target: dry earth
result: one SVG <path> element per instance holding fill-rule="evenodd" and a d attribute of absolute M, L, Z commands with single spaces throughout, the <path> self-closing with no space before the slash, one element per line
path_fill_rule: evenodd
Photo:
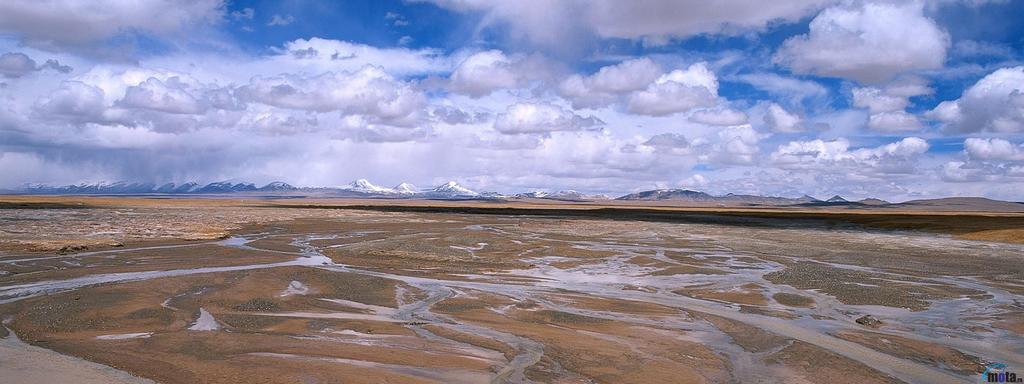
<path fill-rule="evenodd" d="M 0 338 L 0 376 L 19 382 L 197 382 L 336 383 L 422 382 L 689 383 L 804 383 L 973 382 L 989 362 L 1024 368 L 1024 246 L 1013 243 L 1022 218 L 1011 214 L 892 213 L 877 215 L 821 211 L 758 211 L 627 210 L 580 213 L 578 206 L 379 202 L 341 209 L 339 201 L 192 200 L 17 197 L 0 201 Z M 854 321 L 866 314 L 882 321 L 873 327 Z M 998 230 L 994 238 L 963 235 Z"/>

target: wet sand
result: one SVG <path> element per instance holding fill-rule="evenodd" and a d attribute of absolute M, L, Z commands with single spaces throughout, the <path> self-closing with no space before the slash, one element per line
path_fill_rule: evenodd
<path fill-rule="evenodd" d="M 249 202 L 204 202 L 188 210 L 184 201 L 139 203 L 115 199 L 90 206 L 57 207 L 50 205 L 0 211 L 0 228 L 16 228 L 33 219 L 35 228 L 57 228 L 35 238 L 27 233 L 0 232 L 0 313 L 13 333 L 0 341 L 3 347 L 51 354 L 34 360 L 65 359 L 64 374 L 114 374 L 170 383 L 215 382 L 482 382 L 647 383 L 651 382 L 886 383 L 973 382 L 989 362 L 1024 368 L 1024 245 L 959 239 L 941 214 L 893 220 L 902 223 L 940 220 L 914 230 L 856 223 L 821 226 L 815 218 L 786 219 L 758 214 L 741 222 L 653 217 L 584 215 L 384 209 L 261 206 L 255 214 Z M 19 354 L 0 354 L 0 378 L 16 367 Z M 119 246 L 87 245 L 85 250 L 61 248 L 99 239 L 119 241 Z M 1013 216 L 997 216 L 991 224 L 971 224 L 978 228 L 1014 225 Z M 875 327 L 855 322 L 865 314 L 882 321 Z M 118 211 L 142 218 L 113 223 Z"/>

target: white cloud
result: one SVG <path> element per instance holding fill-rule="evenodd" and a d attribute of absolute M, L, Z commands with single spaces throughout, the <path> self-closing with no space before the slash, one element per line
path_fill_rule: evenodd
<path fill-rule="evenodd" d="M 825 0 L 800 0 L 768 3 L 750 0 L 735 0 L 722 3 L 710 3 L 698 0 L 669 1 L 659 0 L 647 0 L 628 2 L 609 0 L 504 1 L 498 0 L 428 0 L 440 6 L 462 12 L 479 12 L 484 14 L 480 25 L 484 28 L 496 25 L 506 26 L 535 44 L 553 46 L 572 43 L 580 34 L 594 35 L 605 38 L 639 39 L 651 43 L 660 43 L 670 39 L 709 33 L 737 34 L 765 29 L 771 22 L 796 21 L 831 1 Z"/>
<path fill-rule="evenodd" d="M 798 115 L 787 111 L 782 107 L 775 103 L 770 103 L 767 108 L 764 118 L 765 123 L 774 131 L 779 132 L 788 132 L 786 133 L 799 132 L 805 130 L 802 118 Z"/>
<path fill-rule="evenodd" d="M 692 113 L 688 118 L 689 121 L 697 123 L 718 126 L 730 126 L 746 124 L 748 120 L 747 114 L 741 111 L 726 108 L 717 110 L 699 110 Z"/>
<path fill-rule="evenodd" d="M 658 79 L 662 74 L 662 68 L 650 59 L 644 58 L 627 60 L 617 64 L 603 67 L 596 73 L 589 76 L 573 75 L 562 81 L 559 87 L 559 93 L 570 100 L 576 108 L 600 107 L 608 105 L 615 101 L 617 96 L 626 93 L 642 90 Z"/>
<path fill-rule="evenodd" d="M 717 134 L 716 142 L 708 143 L 706 139 L 695 140 L 694 144 L 700 145 L 705 153 L 700 157 L 704 160 L 715 163 L 741 165 L 754 163 L 755 158 L 759 153 L 759 141 L 768 136 L 757 132 L 750 124 L 721 129 Z"/>
<path fill-rule="evenodd" d="M 516 87 L 520 78 L 515 71 L 509 58 L 499 50 L 488 50 L 470 55 L 458 65 L 450 77 L 450 90 L 457 93 L 467 94 L 473 97 L 479 97 L 484 96 L 496 90 Z"/>
<path fill-rule="evenodd" d="M 738 80 L 748 83 L 756 88 L 767 92 L 786 101 L 791 105 L 799 105 L 808 100 L 813 100 L 824 99 L 829 93 L 828 89 L 816 82 L 808 80 L 802 80 L 788 77 L 784 77 L 773 73 L 757 73 L 737 76 Z"/>
<path fill-rule="evenodd" d="M 247 7 L 239 11 L 233 11 L 230 13 L 231 17 L 235 20 L 252 20 L 255 15 L 255 9 Z"/>
<path fill-rule="evenodd" d="M 137 31 L 160 35 L 179 33 L 196 27 L 216 23 L 223 18 L 224 6 L 222 0 L 200 0 L 183 2 L 171 0 L 147 0 L 135 1 L 101 0 L 84 2 L 72 0 L 56 0 L 52 1 L 0 1 L 0 31 L 16 34 L 30 45 L 51 48 L 66 46 L 76 46 L 101 41 L 125 33 Z"/>
<path fill-rule="evenodd" d="M 683 187 L 696 188 L 701 188 L 706 186 L 710 183 L 707 178 L 700 174 L 694 174 L 681 181 L 680 181 L 679 185 Z"/>
<path fill-rule="evenodd" d="M 1016 145 L 1007 140 L 995 138 L 990 139 L 978 138 L 967 138 L 964 142 L 964 150 L 970 159 L 983 160 L 990 160 L 1019 161 L 1024 160 L 1024 143 Z"/>
<path fill-rule="evenodd" d="M 271 18 L 266 24 L 268 26 L 286 26 L 295 22 L 295 18 L 291 15 L 285 15 L 283 16 L 278 14 L 274 14 Z"/>
<path fill-rule="evenodd" d="M 691 153 L 690 143 L 684 135 L 675 133 L 661 133 L 653 136 L 641 144 L 653 148 L 658 152 L 685 155 Z"/>
<path fill-rule="evenodd" d="M 648 57 L 624 61 L 620 63 L 603 67 L 590 76 L 572 75 L 558 85 L 558 94 L 571 101 L 574 108 L 599 108 L 623 102 L 627 111 L 633 114 L 652 116 L 663 116 L 695 109 L 715 106 L 721 101 L 718 97 L 718 78 L 705 62 L 694 63 L 685 69 L 677 69 L 663 74 L 661 67 Z"/>
<path fill-rule="evenodd" d="M 99 88 L 79 81 L 64 81 L 59 88 L 37 101 L 36 110 L 48 116 L 75 121 L 101 121 L 105 106 L 105 92 Z"/>
<path fill-rule="evenodd" d="M 811 21 L 809 34 L 787 39 L 776 54 L 774 60 L 797 73 L 846 78 L 866 83 L 884 82 L 902 73 L 942 67 L 950 44 L 949 36 L 934 21 L 923 15 L 923 2 L 909 2 L 879 3 L 863 2 L 858 5 L 846 5 L 833 7 L 823 11 Z"/>
<path fill-rule="evenodd" d="M 940 177 L 945 181 L 960 183 L 974 183 L 987 189 L 1000 189 L 1015 188 L 1012 183 L 1024 181 L 1024 165 L 1012 162 L 999 162 L 977 161 L 969 159 L 968 161 L 950 161 L 943 164 L 940 170 Z M 981 182 L 994 183 L 990 187 Z M 1007 196 L 1015 196 L 1013 193 Z"/>
<path fill-rule="evenodd" d="M 913 131 L 921 129 L 923 126 L 917 116 L 901 110 L 902 111 L 886 112 L 869 115 L 868 128 L 882 132 L 896 132 Z"/>
<path fill-rule="evenodd" d="M 536 133 L 548 133 L 556 131 L 572 131 L 597 129 L 604 124 L 601 120 L 591 116 L 584 117 L 576 114 L 569 110 L 555 105 L 543 103 L 518 103 L 508 107 L 506 111 L 498 115 L 493 127 L 499 132 L 507 134 Z"/>
<path fill-rule="evenodd" d="M 645 89 L 631 94 L 626 110 L 636 114 L 655 116 L 662 116 L 703 107 L 712 107 L 718 103 L 718 80 L 714 73 L 703 63 L 696 63 L 684 70 L 677 69 L 660 77 Z"/>
<path fill-rule="evenodd" d="M 960 99 L 942 102 L 926 115 L 931 118 L 943 122 L 946 130 L 954 132 L 978 132 L 982 131 L 1003 132 L 1024 132 L 1024 66 L 1002 68 L 986 76 L 964 91 Z"/>
<path fill-rule="evenodd" d="M 920 79 L 910 77 L 896 80 L 882 88 L 874 87 L 853 88 L 853 107 L 868 109 L 869 115 L 868 127 L 876 131 L 887 132 L 911 131 L 920 129 L 924 126 L 916 115 L 904 111 L 910 104 L 909 97 L 933 93 L 933 90 Z"/>
<path fill-rule="evenodd" d="M 305 71 L 313 73 L 332 71 L 356 71 L 368 65 L 380 67 L 393 76 L 432 74 L 449 71 L 452 66 L 450 60 L 438 51 L 430 49 L 389 48 L 379 47 L 345 41 L 312 37 L 308 39 L 298 39 L 287 42 L 281 48 L 272 50 L 275 54 L 269 57 L 262 57 L 253 62 L 231 62 L 232 68 L 224 68 L 227 72 L 242 66 L 250 66 L 247 70 L 263 73 L 282 72 L 282 68 L 292 72 Z"/>
<path fill-rule="evenodd" d="M 175 114 L 199 114 L 204 112 L 208 107 L 194 96 L 188 86 L 175 76 L 165 82 L 155 78 L 150 78 L 139 84 L 127 88 L 124 96 L 118 103 L 121 107 L 146 109 Z"/>
<path fill-rule="evenodd" d="M 903 110 L 909 105 L 909 98 L 898 96 L 885 93 L 880 89 L 872 87 L 867 88 L 857 88 L 853 89 L 853 106 L 860 108 L 867 108 L 871 114 L 886 112 L 891 112 Z"/>
<path fill-rule="evenodd" d="M 860 173 L 904 174 L 913 172 L 916 165 L 915 160 L 929 149 L 929 144 L 923 138 L 909 137 L 896 142 L 872 148 L 863 148 L 851 150 L 849 141 L 842 138 L 828 141 L 819 139 L 807 141 L 794 141 L 781 145 L 770 156 L 773 163 L 783 169 L 805 169 L 828 170 L 848 169 Z"/>
<path fill-rule="evenodd" d="M 370 116 L 392 124 L 407 125 L 416 123 L 414 118 L 422 109 L 425 103 L 425 97 L 410 85 L 394 78 L 377 67 L 367 66 L 355 72 L 329 72 L 315 76 L 306 76 L 287 74 L 269 77 L 256 76 L 246 85 L 239 88 L 237 92 L 244 99 L 277 107 L 322 112 L 339 111 L 346 114 L 357 114 Z"/>

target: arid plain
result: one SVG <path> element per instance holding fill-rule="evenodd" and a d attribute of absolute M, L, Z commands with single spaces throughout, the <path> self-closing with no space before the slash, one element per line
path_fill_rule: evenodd
<path fill-rule="evenodd" d="M 976 382 L 988 363 L 1024 368 L 1024 213 L 816 209 L 740 209 L 615 206 L 594 204 L 336 200 L 178 199 L 25 196 L 0 198 L 0 376 L 13 382 L 322 383 L 436 382 L 449 383 L 526 382 L 553 383 L 890 383 Z"/>

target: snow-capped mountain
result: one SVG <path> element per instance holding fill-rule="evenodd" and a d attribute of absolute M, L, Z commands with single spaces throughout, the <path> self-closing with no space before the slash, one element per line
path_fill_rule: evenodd
<path fill-rule="evenodd" d="M 836 195 L 826 200 L 826 202 L 831 203 L 846 203 L 849 201 L 844 198 L 838 195 Z"/>
<path fill-rule="evenodd" d="M 591 197 L 574 190 L 562 190 L 551 193 L 544 191 L 533 191 L 514 195 L 515 198 L 522 198 L 545 199 L 557 200 L 578 201 L 587 200 L 591 198 Z"/>
<path fill-rule="evenodd" d="M 84 183 L 57 187 L 40 184 L 27 184 L 21 189 L 27 193 L 44 194 L 130 194 L 151 193 L 157 188 L 155 184 L 149 183 L 139 183 L 117 182 L 111 183 L 103 182 L 97 183 Z"/>
<path fill-rule="evenodd" d="M 234 183 L 226 181 L 221 182 L 216 182 L 208 184 L 195 192 L 200 193 L 228 193 L 237 192 L 256 191 L 257 189 L 253 183 Z"/>
<path fill-rule="evenodd" d="M 561 190 L 547 196 L 548 199 L 563 200 L 577 201 L 578 200 L 586 200 L 590 197 L 582 193 L 574 190 Z"/>
<path fill-rule="evenodd" d="M 257 188 L 253 183 L 234 183 L 226 181 L 221 181 L 203 185 L 193 182 L 187 182 L 179 185 L 174 183 L 166 183 L 159 185 L 152 183 L 107 182 L 91 183 L 85 183 L 57 187 L 39 184 L 32 184 L 24 186 L 18 192 L 38 194 L 194 194 L 213 194 L 242 192 L 295 190 L 296 188 L 281 182 L 272 183 L 265 187 Z"/>
<path fill-rule="evenodd" d="M 340 189 L 353 192 L 365 194 L 391 194 L 396 192 L 392 189 L 375 185 L 365 179 L 358 179 L 346 186 L 341 187 Z"/>
<path fill-rule="evenodd" d="M 544 198 L 548 196 L 550 194 L 545 191 L 531 191 L 529 192 L 521 193 L 514 195 L 514 197 L 519 198 Z"/>
<path fill-rule="evenodd" d="M 296 190 L 297 188 L 285 182 L 277 181 L 266 184 L 266 185 L 257 189 L 260 191 L 289 191 Z"/>
<path fill-rule="evenodd" d="M 417 193 L 418 189 L 414 185 L 407 183 L 401 183 L 391 189 L 395 193 L 403 195 L 412 195 Z"/>
<path fill-rule="evenodd" d="M 479 193 L 463 186 L 453 180 L 430 189 L 420 189 L 410 183 L 401 183 L 392 188 L 378 186 L 365 179 L 359 179 L 343 187 L 296 187 L 283 181 L 275 181 L 258 188 L 254 183 L 242 182 L 220 181 L 203 185 L 193 182 L 160 184 L 136 182 L 113 182 L 85 183 L 62 186 L 51 186 L 43 184 L 26 184 L 15 190 L 0 190 L 0 194 L 99 195 L 134 195 L 157 194 L 165 195 L 228 194 L 242 193 L 256 196 L 262 193 L 285 194 L 297 196 L 315 196 L 357 198 L 465 200 L 469 199 L 492 200 L 515 199 L 545 199 L 571 201 L 587 201 L 611 199 L 603 195 L 588 195 L 572 190 L 550 192 L 537 190 L 511 195 L 489 192 Z M 686 204 L 729 206 L 889 206 L 894 204 L 878 199 L 867 199 L 856 201 L 849 201 L 837 195 L 825 201 L 806 195 L 796 198 L 737 194 L 713 195 L 703 192 L 684 189 L 656 189 L 629 194 L 616 198 L 620 200 L 672 201 Z"/>
<path fill-rule="evenodd" d="M 173 188 L 171 193 L 192 193 L 197 191 L 202 187 L 198 183 L 194 182 L 187 182 L 175 187 L 173 183 L 169 183 Z"/>
<path fill-rule="evenodd" d="M 428 198 L 472 198 L 480 196 L 480 194 L 462 186 L 453 180 L 427 191 L 420 193 Z"/>

